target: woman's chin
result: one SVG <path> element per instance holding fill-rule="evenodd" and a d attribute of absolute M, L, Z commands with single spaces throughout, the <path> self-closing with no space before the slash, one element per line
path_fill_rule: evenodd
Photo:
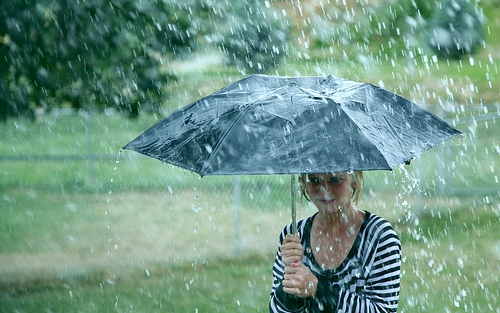
<path fill-rule="evenodd" d="M 317 206 L 319 211 L 324 214 L 332 214 L 337 213 L 341 211 L 341 207 L 335 204 L 335 202 L 331 202 L 333 203 L 325 204 L 321 203 L 323 204 Z"/>

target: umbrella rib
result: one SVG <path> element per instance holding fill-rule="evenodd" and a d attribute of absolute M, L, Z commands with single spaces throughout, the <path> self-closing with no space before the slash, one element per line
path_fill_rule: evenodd
<path fill-rule="evenodd" d="M 200 175 L 202 176 L 213 157 L 219 149 L 222 144 L 232 128 L 241 118 L 245 113 L 253 107 L 252 105 L 271 94 L 286 87 L 287 86 L 283 86 L 266 93 L 253 101 L 249 101 L 242 105 L 243 109 L 231 123 L 227 129 L 222 135 L 218 141 L 216 145 L 212 150 L 212 152 L 203 165 L 200 171 Z"/>
<path fill-rule="evenodd" d="M 327 101 L 333 101 L 334 103 L 338 103 L 329 96 L 320 94 L 312 90 L 305 88 L 300 87 L 301 91 L 314 97 L 317 97 L 325 99 Z M 365 134 L 365 130 L 358 122 L 355 118 L 354 118 L 345 110 L 344 109 L 342 105 L 338 105 L 340 106 L 342 112 L 344 112 L 354 124 L 358 129 L 358 130 L 364 134 Z M 386 155 L 381 151 L 377 145 L 373 143 L 369 136 L 365 136 L 372 146 L 382 155 L 385 162 L 388 167 L 393 168 L 389 163 L 386 158 Z M 347 88 L 344 89 L 353 88 L 352 86 L 351 86 Z"/>
<path fill-rule="evenodd" d="M 393 167 L 387 160 L 386 156 L 379 148 L 376 144 L 374 144 L 370 136 L 366 136 L 364 137 L 368 140 L 372 147 L 374 147 L 379 153 L 379 154 L 383 156 L 383 159 L 388 167 L 392 169 L 393 169 Z M 361 133 L 365 134 L 365 128 L 361 127 L 360 123 L 354 118 L 345 110 L 344 110 L 341 105 L 342 112 L 349 116 L 350 119 L 353 123 L 358 129 Z"/>

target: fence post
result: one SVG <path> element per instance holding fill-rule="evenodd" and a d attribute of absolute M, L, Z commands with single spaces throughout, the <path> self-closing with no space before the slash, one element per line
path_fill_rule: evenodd
<path fill-rule="evenodd" d="M 240 177 L 237 175 L 234 176 L 233 195 L 233 205 L 234 215 L 235 223 L 234 221 L 235 229 L 234 241 L 235 245 L 235 255 L 238 260 L 241 255 L 241 244 L 240 231 L 241 233 L 240 224 L 240 210 L 241 206 L 240 201 Z"/>
<path fill-rule="evenodd" d="M 85 121 L 86 136 L 87 142 L 87 157 L 88 161 L 89 173 L 92 186 L 95 182 L 94 167 L 94 162 L 93 143 L 91 125 L 91 114 L 85 111 L 81 111 L 81 114 Z"/>
<path fill-rule="evenodd" d="M 420 158 L 416 157 L 413 161 L 414 163 L 415 175 L 416 181 L 417 179 L 416 186 L 415 194 L 416 200 L 415 198 L 416 204 L 416 211 L 420 213 L 423 212 L 422 196 L 421 179 L 421 163 Z"/>

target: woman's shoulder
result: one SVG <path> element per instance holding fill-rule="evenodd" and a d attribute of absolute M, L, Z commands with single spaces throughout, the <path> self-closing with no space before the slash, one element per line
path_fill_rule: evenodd
<path fill-rule="evenodd" d="M 391 223 L 387 219 L 376 214 L 372 213 L 368 211 L 364 211 L 366 215 L 365 220 L 363 227 L 364 234 L 370 234 L 379 236 L 383 236 L 388 234 L 398 237 Z"/>
<path fill-rule="evenodd" d="M 392 229 L 392 224 L 385 218 L 376 214 L 373 213 L 365 210 L 365 224 L 383 225 L 385 226 L 387 225 L 391 227 Z"/>

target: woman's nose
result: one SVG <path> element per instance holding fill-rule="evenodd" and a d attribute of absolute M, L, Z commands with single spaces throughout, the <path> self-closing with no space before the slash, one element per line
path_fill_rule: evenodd
<path fill-rule="evenodd" d="M 328 194 L 330 191 L 328 183 L 324 182 L 319 186 L 319 191 L 323 194 Z"/>

